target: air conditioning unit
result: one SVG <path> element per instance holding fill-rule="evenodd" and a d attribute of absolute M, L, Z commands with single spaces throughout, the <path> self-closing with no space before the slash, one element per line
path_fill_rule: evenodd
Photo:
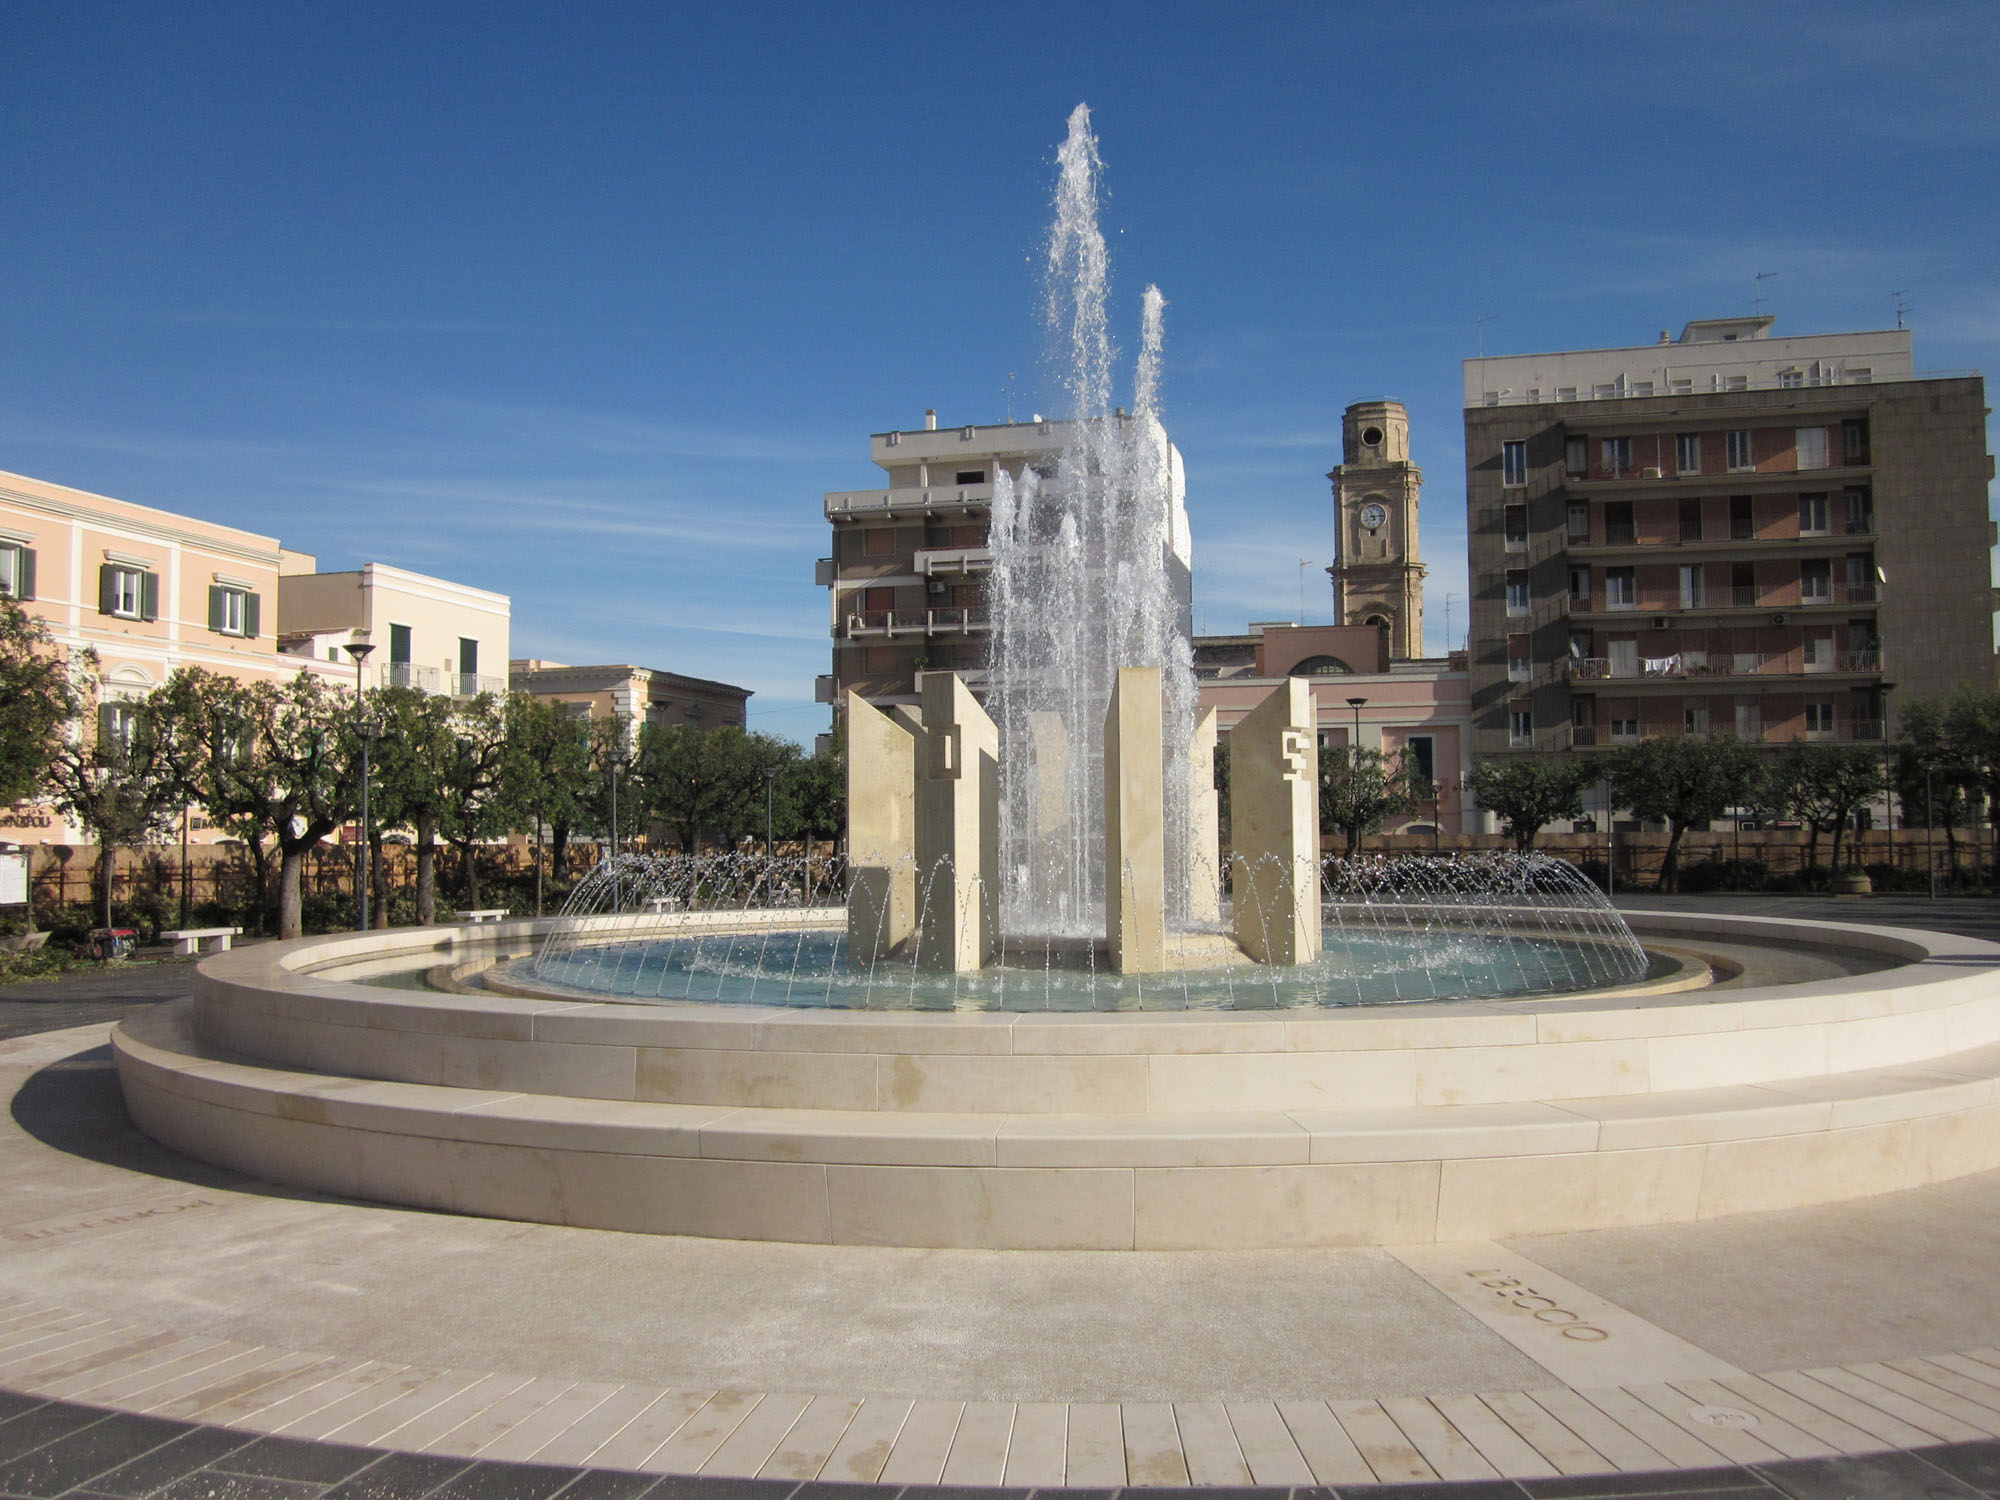
<path fill-rule="evenodd" d="M 1663 469 L 1659 467 L 1646 467 L 1641 470 L 1641 478 L 1648 480 L 1657 480 L 1663 478 Z"/>
<path fill-rule="evenodd" d="M 1669 616 L 1658 616 L 1653 618 L 1652 628 L 1656 630 L 1665 630 L 1671 628 L 1673 622 Z"/>
<path fill-rule="evenodd" d="M 940 579 L 931 579 L 927 587 L 929 595 L 938 596 L 945 595 L 950 591 L 947 583 Z"/>

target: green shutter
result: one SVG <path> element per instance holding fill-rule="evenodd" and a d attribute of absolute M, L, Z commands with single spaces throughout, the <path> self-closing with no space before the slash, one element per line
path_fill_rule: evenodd
<path fill-rule="evenodd" d="M 109 751 L 115 742 L 114 708 L 111 704 L 102 703 L 98 705 L 97 718 L 98 722 L 97 735 L 97 743 L 100 753 Z"/>
<path fill-rule="evenodd" d="M 36 598 L 36 553 L 34 549 L 23 548 L 18 552 L 19 559 L 17 583 L 18 587 L 18 598 L 25 600 L 30 600 Z"/>
<path fill-rule="evenodd" d="M 246 638 L 256 639 L 260 634 L 261 598 L 257 593 L 247 593 L 244 598 L 243 633 Z"/>
<path fill-rule="evenodd" d="M 225 591 L 220 585 L 211 585 L 208 590 L 208 627 L 211 631 L 220 632 L 225 628 Z"/>
<path fill-rule="evenodd" d="M 140 619 L 149 621 L 158 619 L 159 599 L 159 579 L 156 573 L 148 571 L 142 574 L 141 602 Z"/>
<path fill-rule="evenodd" d="M 100 565 L 100 612 L 108 615 L 116 613 L 116 581 L 117 569 L 109 563 Z"/>

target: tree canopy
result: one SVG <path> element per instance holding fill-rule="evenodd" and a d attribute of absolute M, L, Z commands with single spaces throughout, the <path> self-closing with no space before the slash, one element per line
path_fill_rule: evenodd
<path fill-rule="evenodd" d="M 1569 756 L 1527 756 L 1479 760 L 1464 783 L 1481 807 L 1495 814 L 1522 853 L 1530 852 L 1541 829 L 1557 819 L 1582 817 L 1584 792 L 1599 775 L 1591 765 Z"/>
<path fill-rule="evenodd" d="M 1640 818 L 1666 822 L 1670 835 L 1660 871 L 1659 889 L 1670 892 L 1678 890 L 1678 857 L 1682 836 L 1691 828 L 1702 826 L 1753 797 L 1761 771 L 1756 753 L 1735 739 L 1721 735 L 1660 735 L 1619 749 L 1610 757 L 1609 772 L 1614 797 Z"/>

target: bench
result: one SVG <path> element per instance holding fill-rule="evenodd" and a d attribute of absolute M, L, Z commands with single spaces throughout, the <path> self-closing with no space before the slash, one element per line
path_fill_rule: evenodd
<path fill-rule="evenodd" d="M 199 947 L 201 952 L 212 953 L 227 951 L 231 948 L 233 938 L 241 933 L 241 927 L 219 927 L 202 929 L 161 930 L 158 935 L 161 940 L 172 942 L 175 957 L 193 956 Z"/>
<path fill-rule="evenodd" d="M 506 909 L 478 909 L 474 910 L 457 910 L 455 914 L 464 923 L 472 925 L 487 923 L 497 923 L 505 919 L 508 914 Z"/>
<path fill-rule="evenodd" d="M 679 910 L 681 905 L 680 898 L 672 896 L 656 896 L 645 898 L 642 904 L 649 914 L 660 914 Z"/>

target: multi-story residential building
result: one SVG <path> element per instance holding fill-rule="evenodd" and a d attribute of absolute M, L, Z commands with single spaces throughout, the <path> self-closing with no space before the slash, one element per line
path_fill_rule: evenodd
<path fill-rule="evenodd" d="M 372 562 L 356 570 L 320 573 L 307 554 L 285 552 L 277 608 L 278 649 L 288 657 L 352 686 L 355 671 L 345 646 L 365 641 L 372 649 L 364 666 L 364 685 L 403 686 L 460 697 L 507 691 L 511 603 L 505 595 Z"/>
<path fill-rule="evenodd" d="M 686 725 L 699 728 L 746 725 L 749 689 L 661 670 L 625 665 L 574 666 L 541 659 L 519 659 L 509 662 L 509 684 L 513 690 L 557 702 L 579 718 L 623 718 L 628 724 L 631 747 L 635 749 L 640 731 L 647 726 Z"/>
<path fill-rule="evenodd" d="M 1773 338 L 1769 316 L 1689 322 L 1678 340 L 1634 347 L 1466 360 L 1464 364 L 1474 750 L 1601 748 L 1669 732 L 1729 732 L 1751 741 L 1884 741 L 1894 703 L 1994 682 L 1993 607 L 1984 388 L 1979 376 L 1917 376 L 1907 330 Z"/>
<path fill-rule="evenodd" d="M 1031 466 L 1045 478 L 1054 475 L 1071 424 L 1034 417 L 1030 422 L 940 429 L 929 411 L 924 429 L 877 434 L 871 437 L 871 458 L 888 476 L 886 488 L 826 493 L 823 510 L 832 528 L 832 555 L 818 560 L 816 581 L 829 589 L 833 671 L 817 680 L 818 701 L 839 705 L 850 688 L 877 706 L 918 702 L 917 676 L 925 670 L 956 671 L 976 693 L 983 691 L 990 628 L 983 587 L 993 557 L 987 545 L 993 482 L 1003 472 L 1017 481 Z M 1185 614 L 1191 617 L 1191 580 L 1179 559 L 1171 559 Z M 1177 489 L 1182 471 L 1180 455 L 1169 448 Z"/>

